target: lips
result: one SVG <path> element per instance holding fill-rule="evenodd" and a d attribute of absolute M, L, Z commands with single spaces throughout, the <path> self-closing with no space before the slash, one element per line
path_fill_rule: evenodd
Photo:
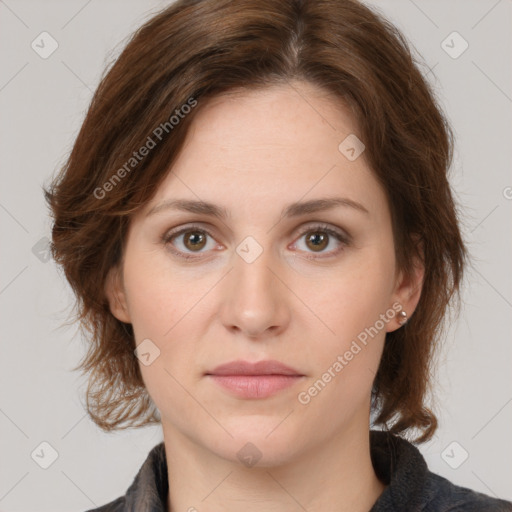
<path fill-rule="evenodd" d="M 261 399 L 270 397 L 294 385 L 298 382 L 302 380 L 305 376 L 297 370 L 277 361 L 268 360 L 254 363 L 238 360 L 218 366 L 213 370 L 204 375 L 210 379 L 231 395 L 245 399 Z"/>
<path fill-rule="evenodd" d="M 297 370 L 274 360 L 268 360 L 252 363 L 241 360 L 237 360 L 224 364 L 218 366 L 206 375 L 217 375 L 221 376 L 234 375 L 259 376 L 264 375 L 276 375 L 299 376 L 303 376 L 303 374 Z"/>

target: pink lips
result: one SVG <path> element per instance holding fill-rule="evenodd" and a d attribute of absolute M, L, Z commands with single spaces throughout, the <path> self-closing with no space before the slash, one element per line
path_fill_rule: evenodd
<path fill-rule="evenodd" d="M 280 391 L 289 387 L 296 383 L 304 377 L 300 372 L 277 361 L 270 360 L 253 363 L 239 360 L 221 365 L 205 374 L 218 384 L 232 393 L 242 398 L 265 398 L 273 395 Z"/>

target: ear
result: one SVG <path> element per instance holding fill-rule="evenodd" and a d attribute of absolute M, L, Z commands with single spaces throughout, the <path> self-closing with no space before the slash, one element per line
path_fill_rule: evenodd
<path fill-rule="evenodd" d="M 131 323 L 131 319 L 129 313 L 121 272 L 118 267 L 112 267 L 108 273 L 105 285 L 105 293 L 108 300 L 111 312 L 115 318 L 125 323 Z"/>
<path fill-rule="evenodd" d="M 394 308 L 396 311 L 396 303 L 400 303 L 400 309 L 396 312 L 404 311 L 407 315 L 407 319 L 410 319 L 414 312 L 420 299 L 424 280 L 425 271 L 423 246 L 421 242 L 417 241 L 420 258 L 416 257 L 413 262 L 413 268 L 411 273 L 407 275 L 401 270 L 397 276 L 393 299 Z M 387 332 L 391 332 L 401 327 L 398 321 L 399 318 L 397 313 L 393 322 L 389 322 Z"/>

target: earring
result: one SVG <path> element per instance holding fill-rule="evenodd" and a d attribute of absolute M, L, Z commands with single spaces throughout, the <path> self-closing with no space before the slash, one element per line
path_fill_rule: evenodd
<path fill-rule="evenodd" d="M 402 326 L 406 323 L 407 323 L 407 313 L 403 310 L 401 310 L 398 314 L 399 317 L 398 320 L 399 325 Z"/>

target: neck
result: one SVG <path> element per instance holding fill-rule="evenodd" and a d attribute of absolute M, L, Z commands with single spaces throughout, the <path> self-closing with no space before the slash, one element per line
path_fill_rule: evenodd
<path fill-rule="evenodd" d="M 237 462 L 220 457 L 184 436 L 179 431 L 164 427 L 165 447 L 168 467 L 169 489 L 167 508 L 169 512 L 185 511 L 196 512 L 229 512 L 243 510 L 247 512 L 300 511 L 317 512 L 329 510 L 340 512 L 368 512 L 386 487 L 376 476 L 371 462 L 368 429 L 360 429 L 344 433 L 322 445 L 316 445 L 285 464 L 262 467 L 246 467 Z"/>

